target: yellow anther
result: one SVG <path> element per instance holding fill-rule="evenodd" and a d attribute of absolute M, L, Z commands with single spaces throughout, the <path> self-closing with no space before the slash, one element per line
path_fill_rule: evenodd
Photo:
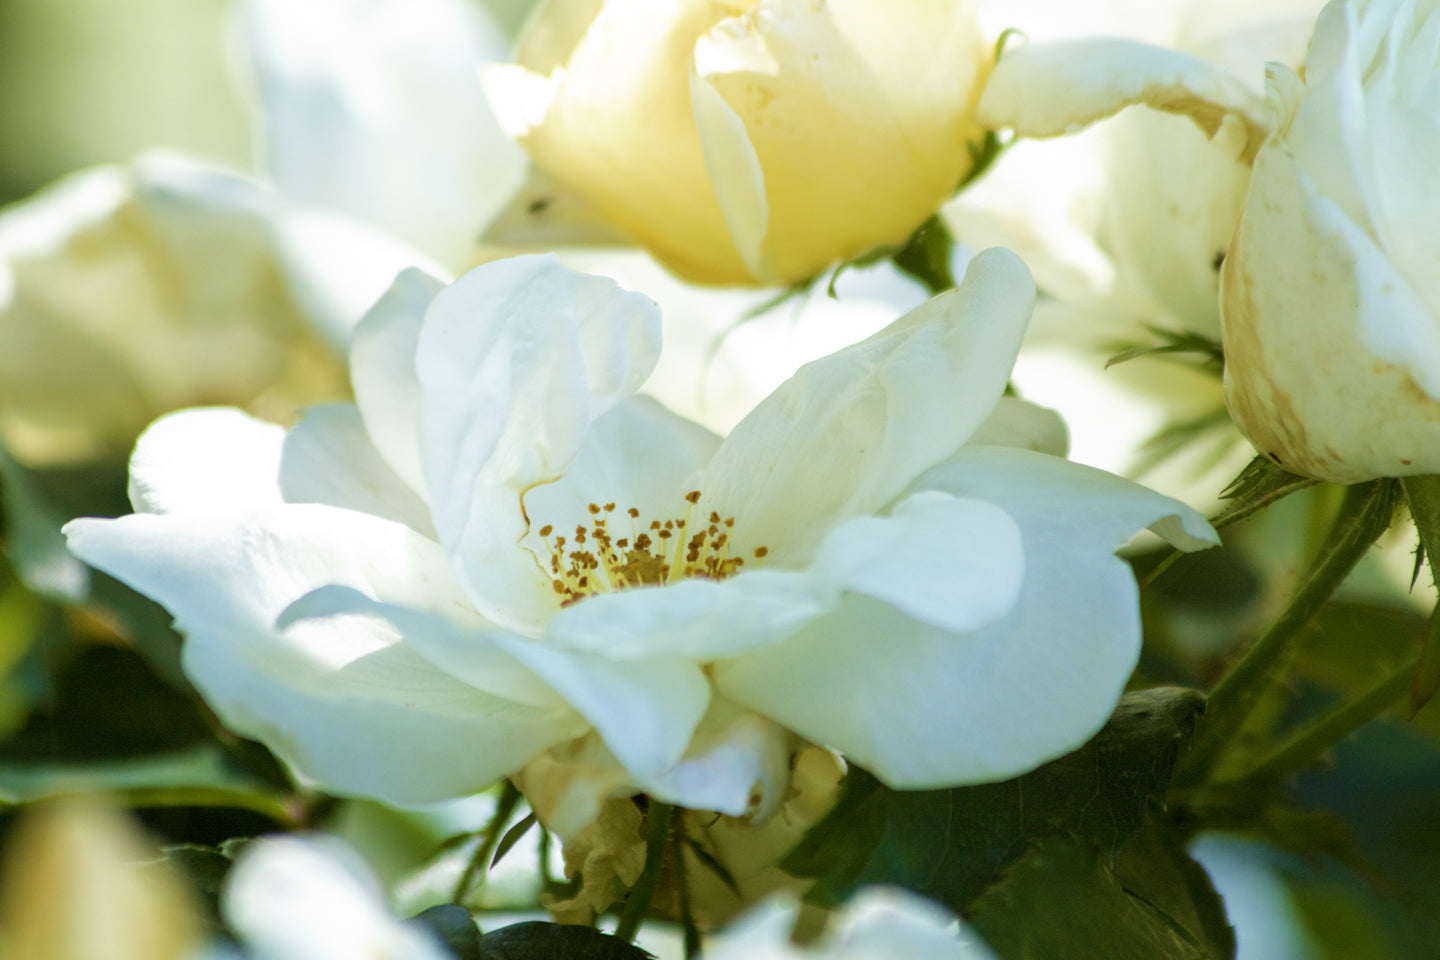
<path fill-rule="evenodd" d="M 550 538 L 554 531 L 549 523 L 538 531 L 549 553 L 552 587 L 565 607 L 597 593 L 646 585 L 657 586 L 688 577 L 719 579 L 737 574 L 745 559 L 728 555 L 729 529 L 735 525 L 735 517 L 722 518 L 718 512 L 711 511 L 709 525 L 697 528 L 687 537 L 683 536 L 690 523 L 690 510 L 702 497 L 698 489 L 685 494 L 686 508 L 680 517 L 651 519 L 644 527 L 650 532 L 636 533 L 639 510 L 633 507 L 625 509 L 631 521 L 630 536 L 613 540 L 607 526 L 607 515 L 616 510 L 616 503 L 587 503 L 590 525 L 576 525 L 571 550 L 566 551 L 567 537 Z M 769 552 L 763 545 L 753 550 L 755 559 L 763 559 Z M 673 554 L 667 541 L 675 539 Z"/>

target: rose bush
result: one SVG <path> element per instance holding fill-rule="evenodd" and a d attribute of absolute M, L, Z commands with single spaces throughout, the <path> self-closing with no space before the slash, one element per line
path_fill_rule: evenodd
<path fill-rule="evenodd" d="M 546 756 L 626 773 L 606 794 L 639 790 L 686 807 L 763 816 L 783 798 L 795 736 L 836 748 L 898 788 L 1003 779 L 1078 746 L 1104 722 L 1132 670 L 1141 639 L 1132 573 L 1113 551 L 1146 524 L 1187 550 L 1214 543 L 1214 531 L 1191 509 L 1121 479 L 1025 449 L 969 444 L 998 403 L 1034 299 L 1030 278 L 1016 257 L 998 249 L 975 258 L 960 289 L 930 301 L 866 341 L 805 366 L 721 439 L 636 392 L 657 360 L 659 319 L 650 301 L 540 256 L 493 262 L 449 285 L 407 272 L 357 329 L 351 359 L 357 405 L 316 408 L 290 433 L 225 410 L 188 411 L 161 420 L 142 437 L 130 466 L 134 516 L 76 521 L 65 528 L 75 554 L 167 605 L 186 637 L 186 671 L 232 728 L 265 741 L 301 773 L 334 791 L 414 804 L 469 794 Z M 574 827 L 600 807 L 601 791 L 570 798 L 562 818 Z"/>
<path fill-rule="evenodd" d="M 593 205 L 617 229 L 687 279 L 708 283 L 790 283 L 808 279 L 832 264 L 883 245 L 901 243 L 954 191 L 972 164 L 971 148 L 984 136 L 973 116 L 975 100 L 993 55 L 970 1 L 912 0 L 881 5 L 851 0 L 821 4 L 776 0 L 734 2 L 614 0 L 601 4 L 558 0 L 542 7 L 522 38 L 515 65 L 492 69 L 486 81 L 497 114 L 542 169 Z"/>

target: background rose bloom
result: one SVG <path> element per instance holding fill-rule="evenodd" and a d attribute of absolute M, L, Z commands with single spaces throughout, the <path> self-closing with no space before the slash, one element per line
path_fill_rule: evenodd
<path fill-rule="evenodd" d="M 706 283 L 791 283 L 809 278 L 831 264 L 881 245 L 901 243 L 953 192 L 972 164 L 971 149 L 984 134 L 973 118 L 974 103 L 991 58 L 991 44 L 980 31 L 971 0 L 906 0 L 882 4 L 853 0 L 818 4 L 781 0 L 738 2 L 615 0 L 602 4 L 561 1 L 543 6 L 521 40 L 516 65 L 491 71 L 488 88 L 499 117 L 529 151 L 536 165 L 593 204 L 618 231 L 646 247 L 682 277 Z"/>
<path fill-rule="evenodd" d="M 168 156 L 148 156 L 127 167 L 108 167 L 81 173 L 0 214 L 0 432 L 8 449 L 31 465 L 54 464 L 105 454 L 122 455 L 151 419 L 179 407 L 207 403 L 234 403 L 275 419 L 288 419 L 302 405 L 346 394 L 340 351 L 320 337 L 295 303 L 275 250 L 272 196 L 253 180 Z"/>
<path fill-rule="evenodd" d="M 1317 22 L 1303 81 L 1284 67 L 1273 67 L 1268 84 L 1279 127 L 1257 158 L 1246 207 L 1223 268 L 1222 295 L 1228 400 L 1234 417 L 1256 446 L 1290 471 L 1338 482 L 1440 472 L 1440 212 L 1440 67 L 1436 58 L 1440 5 L 1434 0 L 1330 3 Z"/>

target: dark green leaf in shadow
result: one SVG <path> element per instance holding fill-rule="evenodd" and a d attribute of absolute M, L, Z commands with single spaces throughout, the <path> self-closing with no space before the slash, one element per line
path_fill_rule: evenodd
<path fill-rule="evenodd" d="M 58 678 L 53 701 L 32 715 L 14 737 L 0 744 L 0 804 L 19 804 L 73 791 L 116 791 L 134 806 L 233 806 L 285 820 L 284 799 L 291 789 L 288 779 L 270 754 L 257 744 L 213 732 L 202 704 L 158 679 L 139 656 L 120 647 L 83 647 Z"/>
<path fill-rule="evenodd" d="M 1107 866 L 1101 853 L 1085 841 L 1052 839 L 1039 842 L 972 906 L 966 919 L 1003 960 L 1225 960 L 1232 953 L 1215 953 L 1145 896 L 1130 892 Z"/>
<path fill-rule="evenodd" d="M 896 883 L 960 910 L 983 892 L 1004 867 L 1020 856 L 1033 839 L 1078 836 L 1113 855 L 1139 829 L 1152 802 L 1163 802 L 1175 762 L 1205 704 L 1203 694 L 1187 689 L 1163 688 L 1126 694 L 1109 723 L 1084 747 L 1013 780 L 945 790 L 893 791 L 864 771 L 851 769 L 836 808 L 816 825 L 781 865 L 793 874 L 818 878 L 808 896 L 829 906 L 840 902 L 862 884 Z"/>
<path fill-rule="evenodd" d="M 485 934 L 479 941 L 481 960 L 653 960 L 652 954 L 624 940 L 585 926 L 565 925 L 541 921 L 531 921 L 511 925 Z"/>
<path fill-rule="evenodd" d="M 469 911 L 456 904 L 441 904 L 429 908 L 411 918 L 410 922 L 426 928 L 459 960 L 482 960 L 486 955 L 483 951 L 480 931 Z"/>

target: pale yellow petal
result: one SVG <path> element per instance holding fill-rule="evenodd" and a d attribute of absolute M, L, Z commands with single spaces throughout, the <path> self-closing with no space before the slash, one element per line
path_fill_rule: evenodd
<path fill-rule="evenodd" d="M 850 258 L 878 246 L 903 242 L 955 189 L 972 164 L 970 147 L 983 133 L 973 120 L 974 103 L 991 53 L 969 3 L 905 0 L 880 5 L 859 0 L 812 4 L 766 0 L 744 15 L 721 23 L 695 45 L 696 70 L 741 119 L 764 176 L 770 219 L 761 250 L 760 278 L 792 281 L 812 276 L 836 260 Z"/>

